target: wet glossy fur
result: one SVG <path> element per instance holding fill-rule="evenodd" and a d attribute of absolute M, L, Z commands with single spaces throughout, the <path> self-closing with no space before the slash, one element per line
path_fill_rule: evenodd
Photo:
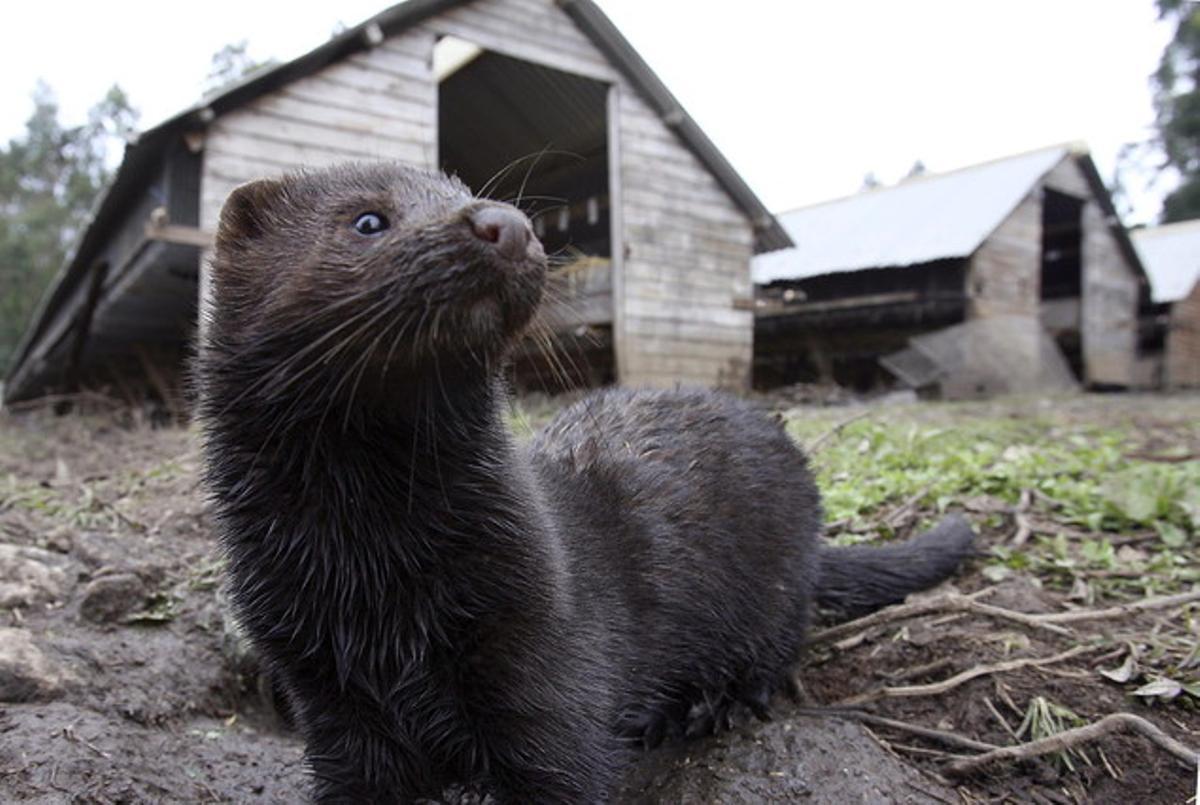
<path fill-rule="evenodd" d="M 656 741 L 690 722 L 718 719 L 737 700 L 760 712 L 795 660 L 813 599 L 854 611 L 879 606 L 947 576 L 966 552 L 971 530 L 959 521 L 916 541 L 872 553 L 840 554 L 818 547 L 821 505 L 804 457 L 777 425 L 738 400 L 706 392 L 600 392 L 567 409 L 528 446 L 519 446 L 508 428 L 500 367 L 539 302 L 545 263 L 535 243 L 521 261 L 500 257 L 465 224 L 478 203 L 454 180 L 392 165 L 346 167 L 241 187 L 225 205 L 212 274 L 215 300 L 198 364 L 207 477 L 229 563 L 230 586 L 242 624 L 293 700 L 320 801 L 408 802 L 462 783 L 511 802 L 589 802 L 608 798 L 632 743 Z M 384 212 L 393 224 L 384 237 L 362 240 L 349 223 L 363 211 Z"/>

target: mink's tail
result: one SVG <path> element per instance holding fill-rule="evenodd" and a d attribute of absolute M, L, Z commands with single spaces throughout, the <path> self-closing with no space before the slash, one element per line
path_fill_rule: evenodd
<path fill-rule="evenodd" d="M 820 580 L 817 591 L 817 603 L 820 607 L 835 610 L 847 616 L 857 616 L 903 600 L 910 593 L 931 587 L 951 575 L 962 561 L 973 553 L 974 530 L 962 515 L 952 514 L 942 519 L 933 529 L 901 543 L 879 546 L 843 546 L 823 545 L 820 554 Z"/>

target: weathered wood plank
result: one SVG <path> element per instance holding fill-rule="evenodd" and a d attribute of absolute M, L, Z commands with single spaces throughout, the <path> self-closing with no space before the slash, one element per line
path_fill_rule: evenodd
<path fill-rule="evenodd" d="M 732 309 L 731 301 L 724 306 L 695 305 L 679 311 L 681 320 L 708 323 L 717 326 L 739 327 L 748 325 L 752 320 L 752 314 L 746 311 Z M 659 318 L 663 316 L 664 307 L 660 300 L 642 299 L 629 292 L 625 301 L 626 314 L 631 317 L 640 316 L 650 318 Z"/>
<path fill-rule="evenodd" d="M 345 59 L 348 63 L 394 76 L 424 82 L 433 80 L 432 67 L 429 57 L 381 47 L 377 47 L 365 52 L 352 55 Z"/>
<path fill-rule="evenodd" d="M 633 264 L 629 273 L 640 282 L 669 282 L 681 287 L 700 287 L 731 294 L 735 282 L 742 283 L 747 279 L 746 274 L 734 259 L 709 253 L 677 254 L 655 249 L 650 244 L 643 244 L 631 255 Z"/>
<path fill-rule="evenodd" d="M 409 110 L 416 113 L 407 118 L 402 118 L 381 105 L 353 108 L 347 103 L 338 104 L 304 97 L 291 92 L 281 92 L 266 96 L 256 101 L 256 108 L 266 113 L 290 119 L 304 121 L 353 134 L 361 132 L 381 132 L 398 135 L 401 139 L 414 141 L 429 142 L 436 140 L 436 116 L 433 109 L 408 106 Z"/>
<path fill-rule="evenodd" d="M 753 236 L 748 224 L 737 226 L 717 223 L 707 219 L 676 213 L 665 214 L 660 210 L 650 210 L 625 204 L 624 209 L 629 221 L 630 228 L 637 227 L 635 242 L 646 242 L 673 249 L 693 249 L 700 251 L 711 249 L 716 252 L 733 254 L 739 250 L 752 248 Z"/>
<path fill-rule="evenodd" d="M 319 84 L 324 83 L 332 84 L 340 88 L 354 90 L 381 98 L 384 104 L 389 97 L 426 104 L 435 108 L 437 103 L 436 86 L 432 81 L 423 81 L 411 78 L 405 78 L 345 61 L 334 64 L 317 74 L 296 83 L 295 87 L 307 83 Z"/>
<path fill-rule="evenodd" d="M 590 62 L 596 69 L 611 70 L 608 62 L 586 35 L 557 7 L 546 5 L 540 9 L 504 0 L 483 0 L 479 2 L 456 7 L 435 20 L 448 19 L 483 30 L 494 31 L 512 39 L 536 44 L 547 51 L 569 55 Z"/>
<path fill-rule="evenodd" d="M 465 22 L 452 16 L 440 16 L 429 21 L 425 24 L 439 33 L 458 37 L 500 54 L 541 64 L 566 72 L 603 81 L 615 81 L 619 78 L 614 68 L 604 62 L 599 62 L 573 52 L 550 48 L 545 42 L 530 39 L 518 29 L 514 28 L 510 34 L 493 26 L 481 27 L 476 20 Z"/>
<path fill-rule="evenodd" d="M 707 170 L 703 169 L 696 160 L 687 163 L 649 159 L 636 153 L 629 153 L 621 167 L 635 176 L 648 174 L 657 177 L 662 176 L 682 187 L 686 187 L 696 193 L 702 193 L 707 197 L 725 197 L 726 193 Z"/>
<path fill-rule="evenodd" d="M 270 176 L 276 176 L 303 168 L 305 163 L 278 161 L 247 157 L 214 149 L 207 149 L 204 156 L 205 177 L 219 178 L 228 181 L 242 182 Z"/>
<path fill-rule="evenodd" d="M 652 280 L 638 280 L 636 289 L 632 296 L 637 299 L 658 302 L 668 308 L 672 307 L 697 305 L 713 307 L 733 307 L 733 300 L 743 298 L 732 293 L 730 289 L 699 286 L 695 283 L 673 282 L 669 280 L 662 282 L 656 282 Z"/>
<path fill-rule="evenodd" d="M 681 216 L 703 222 L 729 226 L 733 232 L 739 225 L 744 231 L 748 242 L 752 241 L 751 225 L 743 213 L 725 200 L 721 204 L 712 203 L 671 188 L 661 179 L 653 186 L 648 179 L 637 183 L 625 183 L 625 207 L 632 215 L 662 213 L 671 216 Z"/>
<path fill-rule="evenodd" d="M 646 318 L 638 318 L 630 323 L 629 331 L 641 338 L 645 338 L 655 341 L 662 340 L 727 345 L 750 345 L 753 340 L 753 331 L 745 327 L 722 327 L 689 321 Z"/>
<path fill-rule="evenodd" d="M 1137 315 L 1139 282 L 1133 268 L 1126 261 L 1098 205 L 1093 203 L 1085 206 L 1083 212 L 1082 342 L 1086 381 L 1093 384 L 1132 386 L 1135 381 L 1137 346 Z"/>
<path fill-rule="evenodd" d="M 268 141 L 288 143 L 351 154 L 391 156 L 400 159 L 423 159 L 430 142 L 420 131 L 401 131 L 337 128 L 321 123 L 312 123 L 256 108 L 247 108 L 230 113 L 214 124 L 214 130 L 219 126 L 221 131 Z"/>
<path fill-rule="evenodd" d="M 1038 312 L 1040 289 L 1041 198 L 1039 189 L 1026 197 L 971 258 L 967 274 L 968 316 L 972 318 L 1001 315 L 1022 315 L 1036 317 Z"/>
<path fill-rule="evenodd" d="M 691 383 L 711 386 L 717 384 L 727 368 L 730 361 L 738 359 L 742 356 L 730 354 L 726 360 L 715 357 L 707 358 L 684 357 L 642 353 L 631 359 L 629 372 L 633 383 L 666 386 Z"/>
<path fill-rule="evenodd" d="M 291 98 L 307 103 L 372 115 L 382 119 L 422 125 L 436 126 L 437 106 L 433 97 L 419 100 L 357 87 L 349 87 L 317 76 L 312 80 L 297 82 L 284 88 L 277 93 L 278 97 Z"/>
<path fill-rule="evenodd" d="M 1172 306 L 1165 347 L 1165 357 L 1163 365 L 1164 381 L 1168 388 L 1200 388 L 1200 282 L 1197 282 L 1186 297 L 1176 302 Z"/>

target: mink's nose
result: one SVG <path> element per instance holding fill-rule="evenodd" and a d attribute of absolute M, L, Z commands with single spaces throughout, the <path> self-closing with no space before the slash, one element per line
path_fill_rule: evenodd
<path fill-rule="evenodd" d="M 493 244 L 502 256 L 511 260 L 519 260 L 525 256 L 529 245 L 530 233 L 526 218 L 523 214 L 513 208 L 489 205 L 474 210 L 468 217 L 473 232 L 482 241 Z"/>

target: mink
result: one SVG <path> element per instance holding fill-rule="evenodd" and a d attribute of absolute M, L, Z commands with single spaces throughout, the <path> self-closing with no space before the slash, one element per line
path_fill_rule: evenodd
<path fill-rule="evenodd" d="M 806 458 L 779 423 L 734 396 L 703 390 L 602 390 L 565 409 L 529 442 L 513 437 L 505 363 L 531 323 L 542 296 L 547 261 L 525 215 L 509 205 L 477 198 L 457 179 L 393 163 L 348 164 L 256 181 L 237 188 L 223 206 L 211 268 L 211 298 L 196 363 L 206 482 L 223 548 L 233 608 L 268 670 L 285 691 L 300 729 L 316 801 L 406 802 L 439 797 L 452 785 L 506 802 L 592 802 L 608 800 L 633 752 L 674 733 L 713 729 L 738 705 L 766 718 L 772 694 L 787 687 L 814 605 L 856 615 L 946 579 L 971 550 L 972 527 L 956 516 L 911 541 L 875 548 L 835 548 L 823 541 L 821 499 Z"/>

